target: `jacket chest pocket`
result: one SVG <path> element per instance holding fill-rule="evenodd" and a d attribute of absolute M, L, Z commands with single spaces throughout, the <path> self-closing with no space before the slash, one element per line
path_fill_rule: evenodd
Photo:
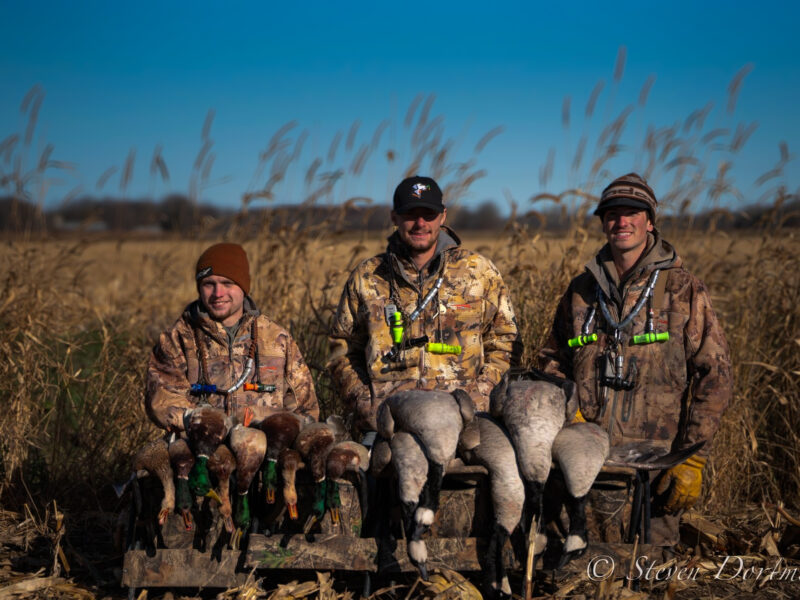
<path fill-rule="evenodd" d="M 283 382 L 283 377 L 285 366 L 285 357 L 279 356 L 267 356 L 259 358 L 258 371 L 258 382 L 265 384 L 271 384 L 281 386 Z"/>
<path fill-rule="evenodd" d="M 444 343 L 455 344 L 466 335 L 473 334 L 481 335 L 482 326 L 482 300 L 468 302 L 457 298 L 453 298 L 438 306 L 438 327 L 441 338 L 436 340 Z"/>
<path fill-rule="evenodd" d="M 431 358 L 437 357 L 437 362 L 447 359 L 448 363 L 456 363 L 464 369 L 478 371 L 483 363 L 482 329 L 483 315 L 483 301 L 468 302 L 460 298 L 451 298 L 445 303 L 440 303 L 437 315 L 431 331 L 426 332 L 432 341 L 450 346 L 460 346 L 459 354 L 445 352 L 441 355 L 434 354 Z"/>

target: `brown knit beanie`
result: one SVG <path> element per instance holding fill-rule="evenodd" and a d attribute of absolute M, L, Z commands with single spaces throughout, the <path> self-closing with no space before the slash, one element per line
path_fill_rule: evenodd
<path fill-rule="evenodd" d="M 606 209 L 618 206 L 627 206 L 647 210 L 651 223 L 655 224 L 656 219 L 657 201 L 655 194 L 644 178 L 635 173 L 630 173 L 613 180 L 603 191 L 600 200 L 594 214 L 601 217 Z"/>
<path fill-rule="evenodd" d="M 218 243 L 205 250 L 198 259 L 196 267 L 196 279 L 198 283 L 204 278 L 213 275 L 225 277 L 236 283 L 245 293 L 249 294 L 250 285 L 249 262 L 245 251 L 240 245 L 232 243 Z"/>

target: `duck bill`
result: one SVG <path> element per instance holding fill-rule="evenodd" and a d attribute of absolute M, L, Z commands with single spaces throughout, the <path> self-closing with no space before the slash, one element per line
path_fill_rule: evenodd
<path fill-rule="evenodd" d="M 297 505 L 296 503 L 290 503 L 292 504 L 287 504 L 287 507 L 290 519 L 294 521 L 298 520 L 299 517 Z"/>
<path fill-rule="evenodd" d="M 214 489 L 211 489 L 204 495 L 214 500 L 220 505 L 224 504 L 223 503 L 222 499 L 220 497 Z"/>
<path fill-rule="evenodd" d="M 307 535 L 311 530 L 317 521 L 317 517 L 313 514 L 310 514 L 303 528 L 303 533 Z"/>
<path fill-rule="evenodd" d="M 274 504 L 276 499 L 276 491 L 274 487 L 269 487 L 267 488 L 266 497 L 266 502 L 269 504 Z"/>
<path fill-rule="evenodd" d="M 340 512 L 338 507 L 331 507 L 330 510 L 331 519 L 332 523 L 338 525 L 340 521 Z"/>

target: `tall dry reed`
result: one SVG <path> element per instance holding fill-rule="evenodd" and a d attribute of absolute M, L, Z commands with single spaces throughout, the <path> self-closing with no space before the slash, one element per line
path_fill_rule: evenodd
<path fill-rule="evenodd" d="M 368 204 L 370 200 L 347 195 L 347 185 L 378 164 L 389 165 L 390 189 L 403 175 L 427 171 L 445 183 L 447 197 L 457 201 L 484 172 L 478 165 L 479 152 L 501 132 L 498 128 L 483 135 L 470 156 L 457 158 L 454 141 L 446 136 L 442 116 L 433 114 L 433 98 L 418 97 L 406 114 L 407 147 L 386 146 L 385 122 L 369 133 L 357 122 L 335 137 L 322 155 L 307 160 L 302 148 L 307 135 L 293 121 L 277 131 L 260 155 L 258 169 L 242 197 L 241 212 L 223 234 L 213 220 L 193 223 L 187 240 L 69 242 L 15 237 L 0 248 L 0 396 L 6 403 L 0 418 L 0 493 L 8 505 L 57 499 L 64 508 L 114 506 L 108 483 L 125 475 L 133 449 L 156 434 L 143 411 L 143 376 L 148 353 L 157 336 L 195 295 L 190 268 L 210 237 L 244 242 L 251 259 L 254 298 L 262 310 L 292 331 L 312 370 L 325 414 L 342 410 L 327 374 L 327 330 L 345 278 L 357 261 L 382 249 L 384 236 L 341 235 L 343 214 L 316 226 L 279 220 L 275 213 L 252 210 L 290 192 L 306 206 Z M 591 123 L 603 85 L 596 86 L 586 105 L 585 120 L 571 162 L 569 190 L 532 196 L 532 209 L 548 203 L 573 216 L 572 229 L 556 237 L 546 231 L 546 212 L 530 210 L 542 226 L 522 226 L 516 202 L 503 233 L 467 239 L 467 244 L 488 255 L 500 268 L 511 291 L 525 347 L 524 359 L 530 362 L 546 337 L 558 298 L 602 241 L 598 228 L 584 217 L 613 170 L 638 168 L 651 179 L 665 208 L 684 216 L 687 226 L 664 232 L 684 257 L 688 268 L 706 281 L 729 340 L 734 364 L 735 394 L 714 447 L 706 492 L 706 509 L 721 511 L 765 499 L 797 505 L 800 489 L 800 414 L 800 291 L 798 234 L 767 218 L 736 239 L 715 230 L 714 222 L 705 230 L 690 227 L 693 200 L 704 196 L 712 207 L 740 194 L 731 179 L 731 161 L 753 131 L 753 124 L 712 128 L 708 107 L 693 112 L 681 125 L 648 127 L 633 165 L 620 160 L 625 131 L 634 114 L 645 106 L 653 80 L 645 81 L 636 108 L 626 107 L 590 142 Z M 0 142 L 0 159 L 14 168 L 0 171 L 0 189 L 10 189 L 19 200 L 35 199 L 30 186 L 43 178 L 49 169 L 68 167 L 45 155 L 26 168 L 42 94 L 36 89 L 21 107 L 29 117 L 25 133 Z M 208 114 L 190 185 L 190 197 L 197 199 L 211 179 L 213 111 Z M 784 198 L 784 190 L 774 188 L 789 158 L 783 146 L 778 164 L 762 179 L 764 199 Z M 120 190 L 126 191 L 134 172 L 135 151 L 130 151 L 121 168 L 111 168 L 102 183 L 120 172 Z M 168 170 L 159 147 L 152 160 L 151 175 L 168 181 Z M 733 110 L 745 70 L 736 75 L 729 90 L 728 107 Z M 565 129 L 575 122 L 568 98 L 561 107 Z M 624 72 L 625 55 L 619 54 L 611 94 Z M 553 159 L 539 172 L 545 189 L 553 174 Z M 719 168 L 710 171 L 712 154 Z M 716 160 L 723 146 L 726 160 Z"/>

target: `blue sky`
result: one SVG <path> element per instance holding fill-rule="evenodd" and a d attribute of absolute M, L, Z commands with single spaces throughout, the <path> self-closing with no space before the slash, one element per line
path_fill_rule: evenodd
<path fill-rule="evenodd" d="M 48 143 L 55 147 L 50 158 L 75 163 L 74 171 L 48 170 L 46 179 L 28 187 L 32 197 L 53 206 L 70 194 L 162 196 L 171 191 L 188 193 L 208 109 L 214 109 L 210 149 L 202 162 L 208 177 L 195 176 L 200 199 L 231 207 L 239 206 L 243 193 L 259 191 L 269 178 L 270 164 L 259 170 L 259 157 L 278 128 L 294 120 L 284 152 L 298 151 L 281 182 L 272 189 L 276 202 L 300 202 L 317 183 L 305 184 L 305 172 L 317 156 L 324 160 L 317 174 L 342 168 L 345 174 L 322 201 L 339 202 L 358 195 L 384 203 L 412 159 L 412 129 L 404 126 L 407 110 L 419 94 L 436 96 L 428 121 L 441 114 L 441 140 L 452 139 L 452 162 L 470 162 L 485 172 L 458 201 L 473 205 L 492 198 L 504 206 L 509 195 L 527 209 L 530 196 L 577 186 L 596 193 L 609 176 L 644 167 L 640 147 L 648 126 L 682 125 L 692 111 L 714 103 L 703 126 L 679 134 L 688 152 L 708 168 L 701 179 L 713 180 L 720 163 L 731 162 L 726 176 L 743 195 L 723 194 L 717 201 L 725 206 L 752 202 L 781 184 L 794 194 L 800 181 L 795 159 L 784 164 L 779 175 L 756 187 L 753 181 L 780 161 L 779 142 L 785 141 L 792 156 L 800 139 L 800 39 L 795 32 L 800 10 L 794 2 L 674 2 L 572 3 L 568 9 L 549 3 L 375 3 L 209 3 L 13 2 L 2 0 L 0 64 L 0 140 L 24 130 L 28 115 L 20 112 L 21 99 L 37 83 L 44 92 L 35 134 L 28 150 L 19 142 L 14 151 L 29 171 Z M 589 174 L 598 136 L 629 105 L 635 106 L 620 140 L 621 152 L 598 176 Z M 390 121 L 359 175 L 351 173 L 354 156 L 385 118 Z M 663 169 L 677 150 L 658 164 L 650 178 L 660 196 L 673 186 L 675 170 Z M 734 113 L 727 112 L 729 82 L 746 64 L 753 67 L 743 79 Z M 159 144 L 169 172 L 169 183 L 150 175 L 152 154 Z M 736 127 L 759 124 L 740 151 L 729 151 Z M 586 157 L 574 172 L 569 168 L 582 134 L 588 138 Z M 585 106 L 599 80 L 605 81 L 591 119 L 585 119 Z M 136 152 L 129 184 L 120 186 L 121 172 L 132 148 Z M 474 148 L 483 135 L 499 125 L 504 129 L 477 155 Z M 643 108 L 636 105 L 642 87 L 651 75 L 656 77 Z M 624 73 L 615 81 L 615 65 L 621 45 L 625 48 Z M 564 97 L 570 96 L 570 127 L 561 124 Z M 330 144 L 340 130 L 343 138 L 332 161 L 327 160 Z M 541 181 L 540 172 L 554 151 L 552 176 Z M 345 143 L 354 120 L 360 123 L 349 152 Z M 707 203 L 705 191 L 688 188 L 696 203 Z M 704 143 L 702 136 L 718 128 L 729 132 Z M 118 168 L 100 188 L 97 180 L 112 167 Z M 14 163 L 0 163 L 6 175 Z"/>

